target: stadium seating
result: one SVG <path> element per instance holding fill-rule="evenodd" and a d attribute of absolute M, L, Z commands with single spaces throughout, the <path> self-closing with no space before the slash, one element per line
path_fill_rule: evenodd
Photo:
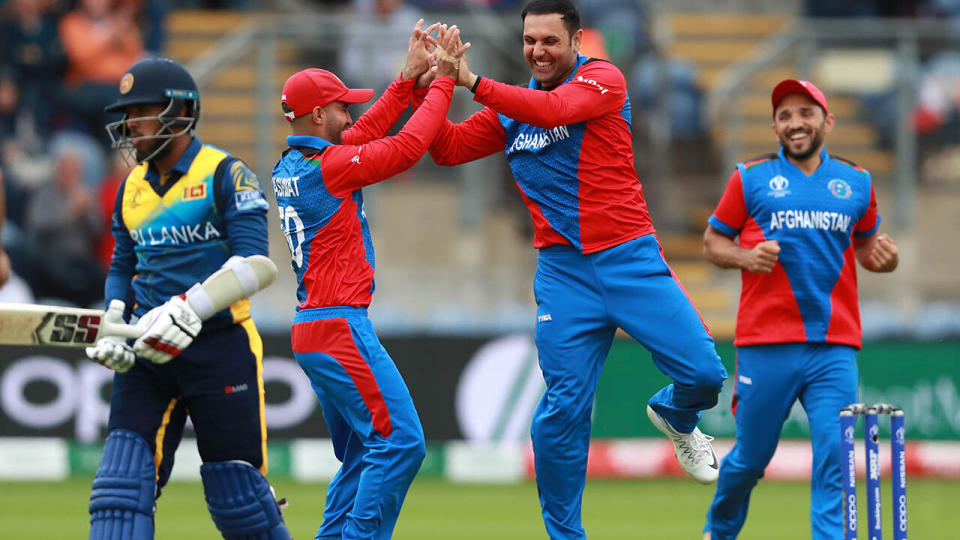
<path fill-rule="evenodd" d="M 224 148 L 244 159 L 257 171 L 269 166 L 273 163 L 257 164 L 255 150 L 257 109 L 255 53 L 251 52 L 239 61 L 218 71 L 207 81 L 200 81 L 202 96 L 202 119 L 199 125 L 199 133 L 205 142 Z M 253 21 L 261 14 L 248 11 L 232 11 L 180 10 L 169 13 L 168 26 L 169 38 L 166 54 L 186 65 L 215 46 L 221 38 Z M 274 73 L 273 85 L 278 93 L 287 77 L 302 68 L 297 59 L 299 48 L 290 40 L 279 40 L 276 47 L 277 63 Z M 286 124 L 282 119 L 278 105 L 273 116 L 273 139 L 281 142 L 288 133 Z"/>
<path fill-rule="evenodd" d="M 737 62 L 748 59 L 764 39 L 779 31 L 791 22 L 791 18 L 783 15 L 754 14 L 674 13 L 666 15 L 672 38 L 671 55 L 694 63 L 697 67 L 703 87 L 709 90 L 716 84 L 721 73 Z M 889 152 L 878 148 L 876 135 L 870 125 L 857 118 L 856 96 L 850 93 L 830 92 L 831 111 L 838 116 L 837 126 L 830 138 L 830 152 L 843 156 L 869 169 L 875 174 L 892 173 L 893 161 Z M 740 99 L 739 109 L 744 116 L 743 158 L 770 152 L 775 143 L 769 128 L 770 112 L 769 91 L 776 82 L 785 78 L 798 76 L 798 66 L 789 64 L 767 68 L 750 80 L 749 90 Z M 718 143 L 730 134 L 723 127 L 714 125 L 714 140 Z"/>

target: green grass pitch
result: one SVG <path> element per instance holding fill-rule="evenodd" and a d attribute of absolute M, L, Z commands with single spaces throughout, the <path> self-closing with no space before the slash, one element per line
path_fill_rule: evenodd
<path fill-rule="evenodd" d="M 412 486 L 393 538 L 400 540 L 521 540 L 546 538 L 540 516 L 535 484 L 529 482 L 513 485 L 452 484 L 441 480 L 420 478 Z M 582 514 L 590 540 L 657 539 L 699 539 L 704 515 L 714 489 L 683 479 L 588 481 Z M 88 524 L 86 510 L 90 478 L 76 478 L 60 483 L 0 483 L 0 538 L 11 540 L 54 540 L 86 537 Z M 809 539 L 807 482 L 760 482 L 753 494 L 750 515 L 740 540 Z M 908 482 L 910 538 L 924 539 L 951 538 L 960 527 L 960 513 L 954 508 L 960 497 L 960 482 L 936 481 L 913 479 Z M 220 538 L 207 515 L 200 483 L 178 482 L 168 485 L 158 503 L 156 539 L 183 540 Z M 285 516 L 289 529 L 297 540 L 312 539 L 319 525 L 326 485 L 273 481 L 278 493 L 291 501 Z M 890 539 L 889 484 L 884 484 L 884 535 Z M 863 485 L 860 487 L 860 525 L 865 526 Z"/>

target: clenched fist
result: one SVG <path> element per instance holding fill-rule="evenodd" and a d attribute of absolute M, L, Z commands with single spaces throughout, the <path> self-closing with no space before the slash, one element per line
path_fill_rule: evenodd
<path fill-rule="evenodd" d="M 742 266 L 747 270 L 754 273 L 761 273 L 766 274 L 771 273 L 778 260 L 778 255 L 781 249 L 776 240 L 767 240 L 769 241 L 760 242 L 749 251 L 746 263 Z"/>

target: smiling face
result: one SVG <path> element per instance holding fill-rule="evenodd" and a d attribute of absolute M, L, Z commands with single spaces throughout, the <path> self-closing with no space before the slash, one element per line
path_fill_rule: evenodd
<path fill-rule="evenodd" d="M 533 77 L 546 91 L 559 85 L 572 74 L 580 47 L 582 36 L 582 30 L 578 30 L 571 36 L 559 13 L 549 14 L 529 14 L 525 17 L 523 34 L 524 44 L 524 55 Z"/>
<path fill-rule="evenodd" d="M 803 162 L 818 154 L 823 146 L 825 137 L 832 129 L 835 119 L 832 114 L 825 114 L 824 110 L 813 100 L 804 94 L 796 93 L 788 95 L 782 99 L 775 110 L 772 128 L 784 150 L 786 156 L 796 161 Z"/>

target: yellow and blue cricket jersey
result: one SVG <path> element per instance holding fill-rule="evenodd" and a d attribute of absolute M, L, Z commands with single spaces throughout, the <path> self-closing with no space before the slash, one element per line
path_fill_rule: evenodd
<path fill-rule="evenodd" d="M 142 163 L 134 168 L 118 189 L 111 229 L 116 242 L 105 288 L 106 303 L 115 298 L 125 300 L 129 312 L 141 315 L 202 281 L 221 267 L 230 256 L 268 255 L 266 211 L 268 207 L 258 179 L 242 161 L 219 149 L 193 138 L 188 148 L 170 172 L 161 177 L 154 164 Z M 249 301 L 244 299 L 208 320 L 205 328 L 240 322 L 249 317 Z"/>

